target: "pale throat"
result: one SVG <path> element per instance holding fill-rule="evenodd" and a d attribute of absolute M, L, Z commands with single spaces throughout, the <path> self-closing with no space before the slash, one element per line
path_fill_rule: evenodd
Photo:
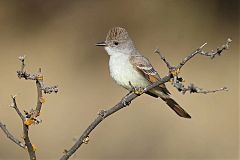
<path fill-rule="evenodd" d="M 112 56 L 113 55 L 125 54 L 126 55 L 132 55 L 130 54 L 134 51 L 132 50 L 134 49 L 126 47 L 124 48 L 119 49 L 115 48 L 108 47 L 104 47 L 108 54 L 108 55 Z"/>

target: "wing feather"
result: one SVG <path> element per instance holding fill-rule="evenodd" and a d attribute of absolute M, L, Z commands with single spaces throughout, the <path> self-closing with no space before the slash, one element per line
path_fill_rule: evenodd
<path fill-rule="evenodd" d="M 150 83 L 154 83 L 160 80 L 161 79 L 159 75 L 155 69 L 153 67 L 150 62 L 146 57 L 139 55 L 133 55 L 132 57 L 131 55 L 130 62 L 138 72 L 142 74 Z M 167 89 L 165 85 L 166 84 L 163 84 L 159 86 L 164 93 L 169 94 L 171 93 L 167 90 Z"/>

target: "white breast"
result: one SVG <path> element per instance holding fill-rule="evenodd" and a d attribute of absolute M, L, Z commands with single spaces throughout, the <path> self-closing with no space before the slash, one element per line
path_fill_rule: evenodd
<path fill-rule="evenodd" d="M 118 53 L 120 54 L 112 54 L 110 57 L 109 64 L 110 74 L 113 79 L 120 85 L 129 90 L 131 90 L 132 89 L 130 85 L 129 84 L 129 80 L 133 86 L 141 87 L 145 87 L 149 85 L 149 83 L 139 72 L 134 69 L 132 65 L 129 61 L 129 55 Z"/>

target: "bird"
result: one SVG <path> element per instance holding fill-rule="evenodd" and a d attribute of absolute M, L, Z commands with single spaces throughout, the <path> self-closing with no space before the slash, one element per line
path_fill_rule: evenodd
<path fill-rule="evenodd" d="M 136 95 L 139 88 L 144 88 L 155 82 L 159 81 L 161 79 L 157 71 L 153 67 L 150 62 L 145 56 L 141 55 L 139 51 L 136 48 L 133 41 L 128 34 L 127 30 L 121 27 L 112 27 L 108 32 L 105 41 L 97 43 L 96 42 L 96 46 L 101 46 L 105 49 L 109 56 L 109 67 L 110 75 L 115 82 L 119 85 L 131 92 L 134 91 L 133 87 L 136 88 Z M 160 98 L 174 111 L 181 117 L 186 118 L 191 118 L 191 116 L 172 98 L 170 93 L 165 84 L 162 84 L 150 90 L 145 93 L 156 98 Z"/>

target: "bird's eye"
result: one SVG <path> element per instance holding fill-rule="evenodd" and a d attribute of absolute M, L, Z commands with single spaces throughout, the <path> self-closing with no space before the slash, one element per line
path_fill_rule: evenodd
<path fill-rule="evenodd" d="M 118 45 L 119 43 L 115 41 L 114 44 L 114 45 Z"/>

